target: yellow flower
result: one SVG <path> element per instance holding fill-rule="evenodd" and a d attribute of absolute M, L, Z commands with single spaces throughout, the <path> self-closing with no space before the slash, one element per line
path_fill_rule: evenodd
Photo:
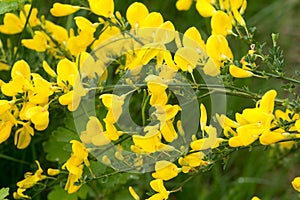
<path fill-rule="evenodd" d="M 100 0 L 88 0 L 90 7 L 92 12 L 98 15 L 106 17 L 111 17 L 113 15 L 114 11 L 114 1 L 112 0 L 104 0 L 98 1 Z"/>
<path fill-rule="evenodd" d="M 88 118 L 90 119 L 89 120 L 86 126 L 86 130 L 82 132 L 81 133 L 80 138 L 83 143 L 88 144 L 92 143 L 93 145 L 100 146 L 105 145 L 110 143 L 110 141 L 109 139 L 104 132 L 101 124 L 97 117 L 92 116 Z"/>
<path fill-rule="evenodd" d="M 141 22 L 141 26 L 139 27 L 144 28 L 159 27 L 164 21 L 162 15 L 158 12 L 152 12 L 148 14 L 145 19 Z M 147 29 L 143 29 L 146 30 L 147 32 Z M 141 35 L 145 36 L 142 34 L 141 34 Z"/>
<path fill-rule="evenodd" d="M 188 47 L 196 49 L 196 51 L 200 54 L 205 54 L 205 48 L 206 50 L 205 44 L 200 33 L 197 29 L 196 27 L 190 27 L 190 28 L 186 30 L 183 36 L 182 43 L 184 47 Z"/>
<path fill-rule="evenodd" d="M 51 33 L 51 37 L 57 41 L 65 46 L 66 43 L 68 39 L 68 32 L 64 27 L 57 25 L 50 21 L 46 20 L 45 21 L 45 27 L 47 31 L 48 31 L 50 35 Z"/>
<path fill-rule="evenodd" d="M 38 104 L 43 105 L 48 103 L 48 97 L 52 95 L 54 91 L 52 88 L 51 84 L 40 76 L 41 75 L 36 74 L 32 74 L 33 87 L 31 91 L 28 92 L 29 101 L 34 104 Z"/>
<path fill-rule="evenodd" d="M 11 107 L 12 102 L 10 102 L 7 100 L 0 100 L 0 115 L 4 114 L 5 112 L 9 110 L 12 106 Z"/>
<path fill-rule="evenodd" d="M 262 143 L 266 144 L 270 143 L 282 138 L 281 136 L 275 133 L 272 135 L 268 135 L 271 133 L 267 133 L 270 131 L 271 123 L 274 117 L 273 112 L 274 107 L 274 103 L 277 92 L 274 90 L 270 90 L 264 94 L 262 98 L 256 108 L 248 108 L 244 110 L 239 118 L 243 120 L 243 125 L 239 126 L 236 130 L 237 131 L 237 135 L 229 139 L 229 143 L 230 147 L 245 146 L 249 145 L 258 139 L 262 134 L 267 134 L 262 137 Z M 265 141 L 269 136 L 271 141 Z"/>
<path fill-rule="evenodd" d="M 191 73 L 196 66 L 200 57 L 200 56 L 196 50 L 197 49 L 195 49 L 188 47 L 180 47 L 182 48 L 178 48 L 176 52 L 174 57 L 174 61 L 179 67 L 182 71 L 187 71 Z"/>
<path fill-rule="evenodd" d="M 22 41 L 22 45 L 30 49 L 34 50 L 38 52 L 42 52 L 46 51 L 47 47 L 47 43 L 48 37 L 44 32 L 38 31 L 36 31 L 35 30 L 33 39 L 23 39 Z"/>
<path fill-rule="evenodd" d="M 253 73 L 252 72 L 238 67 L 234 65 L 230 65 L 229 70 L 230 74 L 234 77 L 239 78 L 247 78 L 253 76 Z"/>
<path fill-rule="evenodd" d="M 15 132 L 14 143 L 17 147 L 19 149 L 23 149 L 27 147 L 30 143 L 31 139 L 32 138 L 30 137 L 34 135 L 34 131 L 33 129 L 30 125 L 30 123 L 25 123 L 22 128 L 20 128 Z"/>
<path fill-rule="evenodd" d="M 178 163 L 182 166 L 182 171 L 183 173 L 187 173 L 193 170 L 193 168 L 208 164 L 208 162 L 203 160 L 205 156 L 206 155 L 202 152 L 194 152 L 196 153 L 191 153 L 183 157 L 181 157 L 178 159 Z"/>
<path fill-rule="evenodd" d="M 132 28 L 136 28 L 140 27 L 141 22 L 144 20 L 149 13 L 149 12 L 146 6 L 142 3 L 138 2 L 133 2 L 128 8 L 126 12 L 126 17 L 128 21 Z"/>
<path fill-rule="evenodd" d="M 163 180 L 161 179 L 154 179 L 156 180 L 152 180 L 150 183 L 151 188 L 155 191 L 157 192 L 159 192 L 153 195 L 149 198 L 146 200 L 164 200 L 168 199 L 170 192 L 166 190 L 165 186 L 164 188 Z"/>
<path fill-rule="evenodd" d="M 206 43 L 206 49 L 208 54 L 214 61 L 219 68 L 221 66 L 223 61 L 226 60 L 232 60 L 233 58 L 233 56 L 231 50 L 228 45 L 228 43 L 224 35 L 218 34 L 212 34 L 208 39 Z"/>
<path fill-rule="evenodd" d="M 60 170 L 58 169 L 48 168 L 47 170 L 47 174 L 51 176 L 55 176 L 59 174 L 60 172 Z"/>
<path fill-rule="evenodd" d="M 165 91 L 166 90 L 168 86 L 164 83 L 163 79 L 157 76 L 151 75 L 150 75 L 146 77 L 145 81 L 147 82 L 147 86 L 151 96 L 150 99 L 150 105 L 164 105 L 167 103 L 168 99 L 168 97 Z"/>
<path fill-rule="evenodd" d="M 13 198 L 16 199 L 30 199 L 30 196 L 26 195 L 25 195 L 22 193 L 26 191 L 26 189 L 18 188 L 16 193 L 15 191 L 13 194 Z"/>
<path fill-rule="evenodd" d="M 112 124 L 117 122 L 122 113 L 122 107 L 124 103 L 125 96 L 119 96 L 112 94 L 104 94 L 100 96 L 100 100 L 101 98 L 104 105 L 108 110 L 107 116 L 106 117 L 106 121 L 112 123 Z"/>
<path fill-rule="evenodd" d="M 129 186 L 129 191 L 131 195 L 134 199 L 135 200 L 140 200 L 140 198 L 135 191 L 132 186 Z"/>
<path fill-rule="evenodd" d="M 163 147 L 163 145 L 161 142 L 161 134 L 157 128 L 157 126 L 149 127 L 148 125 L 147 129 L 145 128 L 147 132 L 145 136 L 137 135 L 133 135 L 132 137 L 134 145 L 134 146 L 130 147 L 133 149 L 140 150 L 143 152 L 148 153 L 153 153 L 157 151 Z"/>
<path fill-rule="evenodd" d="M 283 140 L 286 139 L 285 134 L 284 136 L 284 131 L 267 131 L 263 132 L 261 136 L 259 138 L 260 143 L 263 145 L 268 145 L 273 144 L 275 143 Z"/>
<path fill-rule="evenodd" d="M 55 3 L 54 2 L 52 9 L 51 7 L 50 12 L 53 16 L 58 17 L 66 16 L 74 13 L 80 9 L 80 7 L 67 4 Z"/>
<path fill-rule="evenodd" d="M 207 134 L 208 134 L 208 138 L 204 138 L 193 141 L 190 145 L 193 150 L 204 150 L 212 148 L 217 148 L 219 145 L 223 140 L 222 138 L 217 138 L 217 131 L 214 127 L 210 125 L 210 126 L 206 128 Z"/>
<path fill-rule="evenodd" d="M 12 68 L 11 73 L 12 80 L 7 83 L 3 84 L 1 87 L 2 93 L 6 95 L 7 96 L 14 96 L 18 94 L 18 93 L 22 93 L 30 89 L 32 89 L 32 86 L 30 82 L 30 68 L 26 61 L 22 60 L 20 60 L 15 63 Z"/>
<path fill-rule="evenodd" d="M 200 15 L 204 17 L 209 17 L 213 16 L 213 15 L 216 11 L 212 4 L 211 5 L 210 0 L 197 0 L 196 4 L 196 8 Z"/>
<path fill-rule="evenodd" d="M 220 34 L 226 36 L 226 35 L 231 33 L 232 31 L 232 24 L 231 20 L 228 15 L 224 12 L 219 10 L 214 13 L 211 19 L 211 22 L 212 34 Z"/>
<path fill-rule="evenodd" d="M 295 123 L 295 127 L 298 132 L 300 133 L 300 119 L 298 119 Z"/>
<path fill-rule="evenodd" d="M 9 138 L 11 131 L 11 130 L 14 125 L 14 123 L 10 121 L 5 121 L 1 120 L 0 123 L 0 133 L 1 131 L 0 138 L 0 144 L 7 140 Z"/>
<path fill-rule="evenodd" d="M 300 177 L 298 177 L 294 178 L 294 179 L 291 183 L 293 187 L 296 191 L 300 192 Z"/>
<path fill-rule="evenodd" d="M 52 77 L 56 77 L 57 75 L 55 71 L 50 67 L 46 61 L 43 61 L 42 65 L 45 72 Z"/>
<path fill-rule="evenodd" d="M 193 0 L 177 0 L 176 4 L 176 8 L 179 10 L 189 10 L 193 2 Z"/>
<path fill-rule="evenodd" d="M 153 173 L 152 174 L 153 177 L 157 179 L 161 179 L 165 181 L 169 180 L 177 176 L 181 169 L 176 166 L 176 165 L 171 162 L 163 160 L 161 161 L 156 162 L 155 167 L 155 172 Z"/>
<path fill-rule="evenodd" d="M 46 178 L 46 176 L 41 174 L 43 173 L 43 171 L 41 167 L 40 168 L 40 163 L 37 161 L 35 161 L 38 167 L 38 168 L 34 174 L 32 175 L 31 171 L 25 174 L 25 179 L 21 181 L 17 182 L 17 186 L 22 189 L 27 189 L 33 187 L 37 182 L 42 180 Z"/>
<path fill-rule="evenodd" d="M 241 26 L 245 27 L 246 26 L 246 22 L 245 21 L 241 15 L 241 13 L 236 9 L 235 9 L 232 11 L 235 19 Z"/>
<path fill-rule="evenodd" d="M 154 37 L 154 41 L 152 42 L 156 42 L 165 44 L 170 42 L 174 40 L 176 32 L 175 33 L 175 28 L 172 22 L 168 21 L 166 21 L 158 27 L 156 31 Z"/>
<path fill-rule="evenodd" d="M 36 106 L 29 108 L 26 113 L 26 117 L 31 120 L 31 122 L 35 125 L 35 129 L 41 131 L 41 130 L 45 130 L 48 126 L 49 122 L 49 115 L 48 106 L 43 106 L 45 107 L 39 106 Z"/>
<path fill-rule="evenodd" d="M 33 8 L 30 15 L 29 20 L 29 25 L 32 27 L 34 27 L 40 24 L 40 20 L 37 17 L 38 12 L 37 8 Z M 25 6 L 24 4 L 24 10 L 21 10 L 20 13 L 20 20 L 21 20 L 23 24 L 25 24 L 27 17 L 31 8 L 31 5 L 30 4 L 26 4 Z"/>
<path fill-rule="evenodd" d="M 6 34 L 16 34 L 22 32 L 24 25 L 22 21 L 14 14 L 10 13 L 6 13 L 3 20 L 4 24 L 2 25 L 0 25 L 0 32 Z"/>
<path fill-rule="evenodd" d="M 261 199 L 256 196 L 255 196 L 250 199 L 252 200 L 259 200 Z"/>
<path fill-rule="evenodd" d="M 200 118 L 200 126 L 202 131 L 204 131 L 205 126 L 206 128 L 207 120 L 207 114 L 205 106 L 201 103 L 200 108 L 200 115 L 201 113 Z"/>
<path fill-rule="evenodd" d="M 89 166 L 88 156 L 88 152 L 84 145 L 78 141 L 74 140 L 71 140 L 70 143 L 72 143 L 72 155 L 62 167 L 62 169 L 67 169 L 69 172 L 69 174 L 67 182 L 64 189 L 68 191 L 68 193 L 73 193 L 77 191 L 82 185 L 82 183 L 78 183 L 78 181 L 81 177 L 83 172 L 83 167 L 84 167 L 83 163 L 87 166 Z"/>
<path fill-rule="evenodd" d="M 74 193 L 82 186 L 82 182 L 81 184 L 79 181 L 82 175 L 83 171 L 83 165 L 81 165 L 77 168 L 79 169 L 79 173 L 73 174 L 74 173 L 70 173 L 68 177 L 67 182 L 64 189 L 69 193 L 69 194 Z"/>

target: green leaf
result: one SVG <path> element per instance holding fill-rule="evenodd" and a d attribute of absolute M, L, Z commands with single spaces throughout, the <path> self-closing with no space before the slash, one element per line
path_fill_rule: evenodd
<path fill-rule="evenodd" d="M 16 10 L 17 10 L 24 5 L 25 1 L 23 0 L 0 0 L 0 14 L 1 14 L 9 12 Z"/>
<path fill-rule="evenodd" d="M 9 188 L 1 188 L 0 191 L 0 200 L 9 200 L 4 197 L 7 197 L 9 194 Z"/>
<path fill-rule="evenodd" d="M 72 194 L 67 193 L 62 187 L 58 185 L 54 186 L 54 187 L 48 195 L 48 200 L 55 200 L 59 199 L 68 200 L 87 199 L 88 192 L 89 190 L 89 188 L 85 183 L 78 191 Z"/>
<path fill-rule="evenodd" d="M 75 129 L 74 124 L 74 120 L 72 120 L 72 115 L 67 115 L 64 121 L 64 127 L 59 127 L 51 133 L 51 134 L 48 140 L 44 144 L 44 150 L 46 153 L 46 159 L 50 161 L 58 162 L 60 164 L 64 163 L 70 156 L 71 152 L 71 146 L 70 141 L 73 140 L 77 140 L 81 141 Z"/>

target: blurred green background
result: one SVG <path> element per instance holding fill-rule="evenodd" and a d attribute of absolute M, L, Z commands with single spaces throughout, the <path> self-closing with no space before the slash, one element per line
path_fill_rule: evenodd
<path fill-rule="evenodd" d="M 256 195 L 262 199 L 287 200 L 300 199 L 298 193 L 291 187 L 290 182 L 295 176 L 300 175 L 300 160 L 299 155 L 287 154 L 283 152 L 278 155 L 274 155 L 271 149 L 257 148 L 235 151 L 225 167 L 221 163 L 217 163 L 211 171 L 205 172 L 196 176 L 183 187 L 181 191 L 171 195 L 170 199 L 186 199 L 203 200 L 210 199 L 233 200 L 247 200 Z M 300 0 L 262 0 L 260 1 L 249 1 L 245 16 L 248 26 L 257 26 L 257 33 L 255 37 L 256 41 L 266 42 L 269 47 L 271 44 L 271 33 L 280 33 L 279 43 L 284 51 L 286 63 L 286 71 L 292 75 L 295 70 L 300 70 Z M 32 164 L 27 163 L 34 163 L 34 159 L 39 159 L 43 163 L 42 145 L 32 145 L 25 150 L 18 150 L 12 146 L 12 139 L 9 144 L 0 145 L 1 162 L 0 160 L 0 187 L 10 187 L 15 189 L 15 183 L 22 178 L 24 172 L 31 171 Z M 206 39 L 210 33 L 209 20 L 201 17 L 197 12 L 194 3 L 189 11 L 185 12 L 177 11 L 175 7 L 175 0 L 160 1 L 156 0 L 146 0 L 142 2 L 148 7 L 150 11 L 158 11 L 162 13 L 165 20 L 169 20 L 173 22 L 177 30 L 183 32 L 191 26 L 195 26 L 200 29 L 203 38 Z M 44 14 L 46 18 L 62 24 L 68 19 L 66 17 L 60 18 L 55 18 L 50 15 L 49 10 L 53 3 L 58 1 L 48 0 L 34 1 L 37 5 L 40 14 Z M 229 36 L 230 44 L 236 58 L 239 59 L 249 48 L 247 44 L 236 43 L 233 38 Z M 239 111 L 247 106 L 254 106 L 252 102 L 248 102 L 243 99 L 239 99 L 234 101 L 229 101 L 228 108 L 233 109 L 233 113 Z M 128 183 L 118 187 L 119 194 L 113 194 L 109 197 L 100 199 L 130 199 L 128 191 Z M 150 188 L 146 184 L 145 179 L 149 180 L 149 175 L 146 177 L 141 175 L 139 180 L 134 181 L 133 185 L 141 194 Z M 124 17 L 127 8 L 134 0 L 115 0 L 116 8 Z M 254 83 L 254 87 L 265 90 L 274 86 L 274 82 L 269 82 L 264 85 L 258 85 Z M 174 181 L 172 186 L 180 185 L 184 178 L 183 176 L 179 176 Z M 72 3 L 76 4 L 80 4 L 81 0 L 73 0 Z M 12 161 L 8 157 L 17 159 L 21 161 L 16 162 Z M 1 79 L 8 75 L 1 72 Z M 68 3 L 71 1 L 59 1 L 63 3 Z M 101 187 L 105 187 L 104 183 Z"/>

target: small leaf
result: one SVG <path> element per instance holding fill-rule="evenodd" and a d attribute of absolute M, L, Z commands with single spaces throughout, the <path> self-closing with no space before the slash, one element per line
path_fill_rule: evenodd
<path fill-rule="evenodd" d="M 16 10 L 17 10 L 24 5 L 25 1 L 23 0 L 1 0 L 0 3 L 0 14 L 1 14 L 9 12 Z"/>
<path fill-rule="evenodd" d="M 4 197 L 7 197 L 9 194 L 9 188 L 1 188 L 0 191 L 0 200 L 9 200 Z"/>

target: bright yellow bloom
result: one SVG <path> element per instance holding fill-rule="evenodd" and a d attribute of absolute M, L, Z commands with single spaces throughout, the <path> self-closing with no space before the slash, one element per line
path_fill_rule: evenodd
<path fill-rule="evenodd" d="M 148 89 L 150 93 L 151 97 L 150 98 L 150 105 L 156 105 L 156 104 L 160 105 L 164 105 L 167 103 L 168 99 L 168 97 L 165 91 L 166 90 L 168 86 L 164 83 L 163 79 L 157 76 L 151 75 L 149 76 L 147 76 L 145 80 L 147 83 Z"/>
<path fill-rule="evenodd" d="M 298 132 L 300 133 L 300 119 L 298 119 L 295 123 L 295 127 Z"/>
<path fill-rule="evenodd" d="M 114 11 L 114 1 L 112 0 L 100 0 L 102 1 L 96 0 L 88 0 L 90 7 L 92 12 L 100 16 L 109 17 L 111 17 L 113 15 Z"/>
<path fill-rule="evenodd" d="M 159 150 L 163 147 L 163 144 L 161 142 L 161 134 L 157 127 L 158 126 L 149 127 L 148 125 L 147 129 L 148 128 L 147 132 L 145 136 L 137 135 L 133 135 L 132 137 L 134 145 L 130 148 L 133 149 L 139 150 L 142 152 L 149 153 L 153 153 Z"/>
<path fill-rule="evenodd" d="M 206 128 L 207 120 L 207 114 L 205 106 L 201 103 L 200 108 L 200 115 L 201 113 L 200 118 L 200 126 L 202 131 L 204 131 L 205 126 Z"/>
<path fill-rule="evenodd" d="M 141 22 L 144 20 L 149 13 L 149 12 L 146 6 L 142 3 L 138 2 L 133 2 L 128 8 L 126 12 L 126 17 L 128 21 L 132 28 L 136 28 L 140 27 Z"/>
<path fill-rule="evenodd" d="M 7 100 L 0 100 L 0 115 L 4 114 L 5 112 L 9 110 L 12 106 L 11 107 L 12 102 L 10 102 Z"/>
<path fill-rule="evenodd" d="M 55 71 L 50 67 L 46 61 L 43 61 L 42 65 L 45 72 L 52 77 L 56 77 L 57 75 Z"/>
<path fill-rule="evenodd" d="M 30 83 L 30 68 L 26 61 L 22 60 L 20 60 L 15 63 L 12 68 L 11 73 L 12 80 L 8 83 L 6 83 L 1 86 L 2 93 L 6 95 L 7 96 L 14 96 L 18 94 L 19 93 L 23 93 L 28 90 L 32 89 L 32 85 Z"/>
<path fill-rule="evenodd" d="M 58 169 L 48 168 L 47 170 L 47 174 L 51 176 L 55 176 L 59 174 L 60 172 L 60 170 Z"/>
<path fill-rule="evenodd" d="M 21 181 L 17 182 L 17 186 L 22 189 L 27 189 L 33 187 L 37 182 L 42 180 L 46 178 L 46 176 L 41 174 L 43 173 L 43 171 L 41 167 L 40 168 L 40 164 L 37 160 L 36 163 L 38 167 L 37 171 L 32 175 L 31 171 L 25 174 L 25 179 Z"/>
<path fill-rule="evenodd" d="M 291 183 L 293 187 L 296 191 L 300 192 L 300 177 L 298 177 L 294 178 L 294 179 Z"/>
<path fill-rule="evenodd" d="M 175 36 L 175 28 L 172 22 L 168 21 L 165 22 L 159 26 L 155 33 L 154 38 L 154 42 L 163 43 L 165 44 L 170 42 L 174 40 Z"/>
<path fill-rule="evenodd" d="M 252 72 L 238 67 L 234 65 L 230 65 L 229 70 L 230 74 L 234 77 L 239 78 L 247 78 L 253 76 L 253 73 Z"/>
<path fill-rule="evenodd" d="M 66 16 L 74 13 L 80 9 L 80 7 L 67 4 L 55 3 L 54 2 L 52 9 L 51 7 L 50 12 L 53 16 L 58 17 Z"/>
<path fill-rule="evenodd" d="M 240 126 L 236 129 L 237 135 L 229 139 L 229 143 L 230 147 L 245 146 L 249 145 L 258 139 L 262 134 L 262 141 L 264 144 L 268 144 L 271 142 L 275 142 L 280 139 L 280 140 L 284 138 L 276 133 L 269 135 L 273 133 L 269 133 L 271 125 L 271 121 L 272 121 L 274 117 L 273 112 L 274 107 L 274 103 L 277 92 L 274 90 L 270 90 L 264 94 L 262 98 L 256 108 L 248 108 L 244 110 L 239 118 L 243 121 L 244 124 Z M 264 141 L 269 137 L 270 141 Z"/>
<path fill-rule="evenodd" d="M 213 15 L 211 19 L 211 22 L 212 34 L 220 34 L 226 36 L 226 35 L 231 33 L 232 31 L 232 23 L 229 17 L 225 12 L 221 11 L 216 11 Z"/>
<path fill-rule="evenodd" d="M 22 41 L 22 45 L 30 49 L 34 50 L 38 52 L 42 52 L 46 51 L 47 47 L 47 43 L 48 37 L 44 32 L 38 31 L 33 32 L 35 33 L 33 39 L 23 39 Z"/>
<path fill-rule="evenodd" d="M 10 13 L 6 13 L 3 20 L 4 24 L 2 25 L 0 25 L 0 32 L 6 34 L 16 34 L 22 32 L 24 25 L 20 19 L 14 14 Z"/>
<path fill-rule="evenodd" d="M 195 49 L 188 47 L 180 47 L 182 48 L 178 48 L 176 52 L 174 57 L 174 61 L 179 67 L 182 71 L 187 71 L 191 73 L 196 66 L 200 57 L 200 56 L 196 50 L 197 49 Z"/>
<path fill-rule="evenodd" d="M 122 113 L 122 107 L 124 103 L 125 96 L 119 96 L 112 94 L 104 94 L 100 96 L 100 100 L 101 98 L 104 105 L 108 110 L 107 116 L 106 117 L 106 121 L 112 123 L 116 123 Z"/>
<path fill-rule="evenodd" d="M 49 115 L 48 106 L 43 106 L 45 107 L 39 106 L 36 106 L 29 108 L 26 113 L 26 117 L 31 120 L 31 122 L 35 125 L 35 129 L 41 131 L 41 130 L 45 130 L 48 126 L 49 122 Z"/>
<path fill-rule="evenodd" d="M 14 125 L 14 123 L 10 121 L 5 121 L 1 120 L 0 123 L 0 133 L 1 131 L 0 138 L 0 144 L 7 140 L 9 137 L 11 133 L 11 130 Z"/>
<path fill-rule="evenodd" d="M 233 56 L 230 48 L 226 39 L 223 35 L 219 34 L 212 34 L 208 39 L 206 43 L 206 49 L 209 56 L 213 59 L 217 66 L 221 66 L 223 61 L 226 60 L 232 60 L 233 58 Z"/>
<path fill-rule="evenodd" d="M 83 165 L 79 165 L 78 168 L 79 173 L 73 174 L 74 173 L 70 173 L 68 177 L 67 182 L 64 189 L 70 194 L 75 193 L 82 185 L 82 183 L 79 183 L 79 181 L 82 175 L 83 171 Z"/>
<path fill-rule="evenodd" d="M 153 195 L 149 198 L 146 200 L 164 200 L 168 199 L 170 192 L 166 190 L 165 186 L 164 188 L 163 180 L 161 179 L 154 179 L 156 180 L 152 180 L 150 183 L 151 188 L 155 191 L 157 192 L 159 192 Z"/>
<path fill-rule="evenodd" d="M 190 145 L 193 150 L 204 150 L 212 148 L 217 148 L 219 145 L 223 140 L 222 138 L 217 138 L 217 131 L 214 127 L 210 125 L 210 126 L 206 128 L 206 131 L 208 135 L 208 138 L 204 138 L 193 141 Z"/>
<path fill-rule="evenodd" d="M 22 128 L 19 128 L 15 133 L 14 139 L 14 143 L 17 147 L 19 149 L 23 149 L 27 147 L 30 143 L 31 139 L 32 138 L 30 137 L 34 135 L 34 131 L 33 129 L 30 125 L 30 123 L 25 123 Z"/>
<path fill-rule="evenodd" d="M 78 141 L 74 140 L 73 140 L 69 142 L 72 143 L 72 155 L 62 167 L 62 169 L 67 169 L 69 172 L 69 174 L 67 182 L 65 186 L 65 190 L 67 190 L 69 194 L 70 193 L 74 193 L 75 192 L 81 187 L 82 183 L 76 184 L 81 177 L 83 172 L 83 167 L 84 167 L 83 163 L 87 166 L 89 166 L 88 156 L 88 152 L 84 145 Z"/>
<path fill-rule="evenodd" d="M 165 181 L 169 180 L 177 176 L 181 169 L 176 166 L 176 165 L 171 162 L 163 160 L 161 161 L 156 162 L 155 167 L 155 171 L 156 172 L 152 173 L 152 177 L 156 178 L 157 179 L 161 179 Z"/>
<path fill-rule="evenodd" d="M 26 195 L 25 195 L 22 193 L 26 191 L 26 189 L 18 188 L 16 193 L 15 191 L 13 194 L 13 198 L 16 199 L 30 199 L 30 196 Z"/>
<path fill-rule="evenodd" d="M 29 25 L 32 27 L 36 27 L 34 26 L 40 25 L 40 21 L 37 17 L 38 12 L 37 8 L 33 8 L 31 12 L 31 14 L 29 18 Z M 28 15 L 31 8 L 31 5 L 30 4 L 26 4 L 25 6 L 24 4 L 24 13 L 22 9 L 20 12 L 20 19 L 25 26 L 25 23 Z"/>
<path fill-rule="evenodd" d="M 81 139 L 83 143 L 88 144 L 92 143 L 93 145 L 98 146 L 106 145 L 106 144 L 110 143 L 110 141 L 103 130 L 103 127 L 97 117 L 92 116 L 88 118 L 90 119 L 89 120 L 86 126 L 86 130 L 82 132 L 81 131 L 80 139 Z"/>
<path fill-rule="evenodd" d="M 204 42 L 200 33 L 196 27 L 190 27 L 190 28 L 186 30 L 184 34 L 182 39 L 182 43 L 184 47 L 188 47 L 196 49 L 196 50 L 199 54 L 203 54 L 206 52 L 204 52 L 206 48 L 205 46 L 205 42 Z"/>
<path fill-rule="evenodd" d="M 129 186 L 129 191 L 131 195 L 134 199 L 135 200 L 140 200 L 140 198 L 135 191 L 132 186 Z"/>
<path fill-rule="evenodd" d="M 203 160 L 205 156 L 206 155 L 202 152 L 194 152 L 196 153 L 191 153 L 183 157 L 181 157 L 178 159 L 178 163 L 182 166 L 182 171 L 183 173 L 187 173 L 193 170 L 193 168 L 208 164 L 208 162 Z"/>
<path fill-rule="evenodd" d="M 68 38 L 68 32 L 64 27 L 57 25 L 50 21 L 46 20 L 45 21 L 45 27 L 46 29 L 49 33 L 53 39 L 54 39 L 58 42 L 64 45 L 64 47 L 67 42 Z"/>
<path fill-rule="evenodd" d="M 179 10 L 189 10 L 193 2 L 193 0 L 177 0 L 176 4 L 176 8 Z"/>
<path fill-rule="evenodd" d="M 259 200 L 261 199 L 256 196 L 255 196 L 250 199 L 252 200 Z"/>
<path fill-rule="evenodd" d="M 204 17 L 209 17 L 213 16 L 213 15 L 216 11 L 214 7 L 210 2 L 209 0 L 197 0 L 196 4 L 196 8 L 200 15 Z"/>
<path fill-rule="evenodd" d="M 277 142 L 281 141 L 288 138 L 286 137 L 288 136 L 285 136 L 283 131 L 265 131 L 259 138 L 260 143 L 263 145 L 268 145 L 273 144 Z"/>

